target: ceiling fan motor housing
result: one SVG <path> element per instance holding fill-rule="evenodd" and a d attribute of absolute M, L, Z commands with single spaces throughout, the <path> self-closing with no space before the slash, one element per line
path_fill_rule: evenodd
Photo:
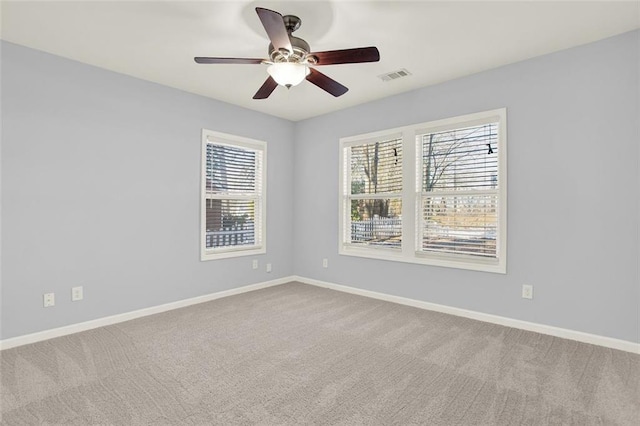
<path fill-rule="evenodd" d="M 307 56 L 310 50 L 309 44 L 303 39 L 290 35 L 289 37 L 293 49 L 293 53 L 291 53 L 287 50 L 276 50 L 270 42 L 269 46 L 269 56 L 272 62 L 276 63 L 279 62 L 302 62 Z"/>
<path fill-rule="evenodd" d="M 301 20 L 299 17 L 292 15 L 283 15 L 283 21 L 287 31 L 294 52 L 292 53 L 285 49 L 276 50 L 273 46 L 273 44 L 269 43 L 269 56 L 272 62 L 290 62 L 299 63 L 304 61 L 310 51 L 310 45 L 304 40 L 292 35 L 292 33 L 301 27 Z M 314 58 L 310 57 L 312 64 Z"/>

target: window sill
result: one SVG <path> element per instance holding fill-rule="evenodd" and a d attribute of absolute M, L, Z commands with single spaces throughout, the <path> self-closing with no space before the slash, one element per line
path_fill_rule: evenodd
<path fill-rule="evenodd" d="M 339 254 L 342 255 L 374 259 L 378 260 L 444 267 L 457 269 L 470 270 L 493 273 L 506 274 L 506 266 L 505 262 L 492 259 L 470 259 L 466 257 L 464 259 L 448 256 L 434 256 L 419 252 L 408 256 L 402 253 L 398 250 L 388 249 L 356 247 L 349 245 L 345 245 L 339 248 Z"/>
<path fill-rule="evenodd" d="M 254 246 L 250 248 L 239 248 L 220 250 L 206 250 L 206 249 L 201 252 L 201 261 L 205 261 L 223 259 L 255 255 L 262 254 L 266 254 L 266 247 L 256 247 Z"/>

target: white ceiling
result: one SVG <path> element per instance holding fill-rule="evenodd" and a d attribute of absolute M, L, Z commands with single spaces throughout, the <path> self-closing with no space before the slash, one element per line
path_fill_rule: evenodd
<path fill-rule="evenodd" d="M 528 1 L 439 1 L 201 1 L 2 1 L 2 39 L 100 67 L 295 121 L 426 86 L 604 38 L 640 27 L 639 1 Z M 309 42 L 312 52 L 377 45 L 381 55 L 379 63 L 324 66 L 320 70 L 351 89 L 338 99 L 307 82 L 288 90 L 280 86 L 267 100 L 253 100 L 252 96 L 267 77 L 265 65 L 197 65 L 193 56 L 216 56 L 266 58 L 269 41 L 254 10 L 257 5 L 286 14 L 298 15 L 303 25 L 295 34 Z M 412 76 L 384 83 L 376 76 L 405 67 Z"/>

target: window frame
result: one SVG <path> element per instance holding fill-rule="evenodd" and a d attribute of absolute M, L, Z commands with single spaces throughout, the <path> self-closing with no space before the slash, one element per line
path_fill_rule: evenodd
<path fill-rule="evenodd" d="M 505 274 L 507 259 L 507 111 L 505 107 L 476 113 L 416 124 L 364 134 L 340 138 L 339 143 L 339 188 L 338 192 L 339 224 L 338 253 L 342 255 L 470 270 Z M 483 258 L 479 256 L 456 254 L 431 253 L 418 250 L 422 226 L 420 210 L 422 169 L 418 154 L 422 144 L 416 139 L 420 135 L 479 125 L 488 123 L 498 123 L 498 187 L 496 253 L 497 258 Z M 402 241 L 401 250 L 359 245 L 355 246 L 349 242 L 350 218 L 349 162 L 346 153 L 351 146 L 385 140 L 400 134 L 403 139 L 403 187 L 401 195 L 402 211 Z"/>
<path fill-rule="evenodd" d="M 342 156 L 341 166 L 349 165 L 345 171 L 350 170 L 351 156 L 351 152 L 349 148 L 355 146 L 371 144 L 376 142 L 380 142 L 399 139 L 402 140 L 402 134 L 399 132 L 386 132 L 376 139 L 371 137 L 364 139 L 346 142 L 342 151 Z M 351 190 L 347 189 L 347 185 L 350 189 L 350 179 L 344 180 L 344 190 L 342 198 L 346 208 L 350 210 L 351 200 L 362 200 L 369 199 L 373 200 L 380 199 L 399 199 L 402 203 L 403 197 L 403 192 L 384 192 L 372 194 L 351 194 Z M 402 248 L 376 246 L 375 249 L 392 254 L 399 252 Z M 349 243 L 355 251 L 359 247 L 366 249 L 370 248 L 365 245 Z M 348 220 L 349 226 L 345 227 L 344 232 L 350 229 L 350 214 Z M 346 238 L 347 234 L 340 232 L 340 235 Z M 404 189 L 404 166 L 402 182 Z M 403 162 L 405 161 L 403 152 Z M 401 210 L 404 211 L 404 205 Z M 402 231 L 404 234 L 404 225 Z"/>
<path fill-rule="evenodd" d="M 202 129 L 201 156 L 201 191 L 200 200 L 201 208 L 200 245 L 201 261 L 221 259 L 262 254 L 266 253 L 267 237 L 266 227 L 267 205 L 267 146 L 266 142 L 249 138 L 219 132 L 206 129 Z M 245 246 L 232 246 L 221 248 L 206 248 L 206 214 L 207 194 L 206 187 L 207 165 L 207 145 L 210 143 L 255 151 L 261 153 L 261 173 L 256 173 L 256 181 L 260 180 L 260 186 L 261 190 L 257 192 L 256 216 L 255 220 L 256 244 Z"/>

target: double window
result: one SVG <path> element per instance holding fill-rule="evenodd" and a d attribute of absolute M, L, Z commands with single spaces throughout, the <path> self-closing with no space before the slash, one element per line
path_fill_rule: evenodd
<path fill-rule="evenodd" d="M 207 130 L 202 131 L 202 177 L 201 224 L 201 259 L 206 260 L 264 253 L 266 245 L 265 240 L 266 146 L 264 142 L 220 133 Z"/>
<path fill-rule="evenodd" d="M 506 271 L 506 109 L 500 109 L 370 134 L 341 139 L 340 202 L 340 254 L 503 273 Z"/>

